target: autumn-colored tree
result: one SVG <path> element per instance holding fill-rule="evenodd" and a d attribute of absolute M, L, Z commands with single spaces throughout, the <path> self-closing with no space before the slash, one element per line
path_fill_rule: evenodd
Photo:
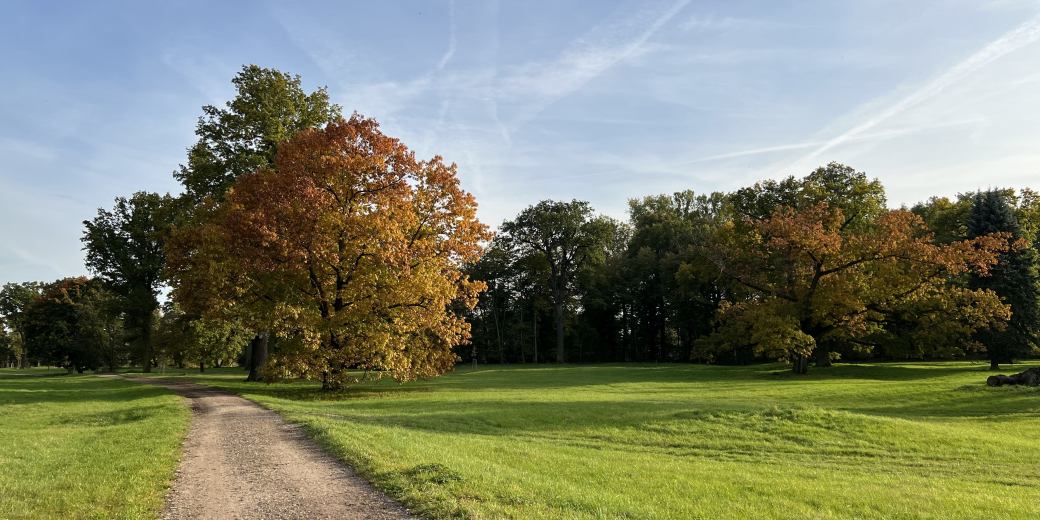
<path fill-rule="evenodd" d="M 884 331 L 887 321 L 897 314 L 904 320 L 927 325 L 928 333 L 968 341 L 973 330 L 997 325 L 1008 319 L 1009 310 L 992 291 L 965 289 L 949 282 L 954 277 L 971 272 L 984 275 L 1012 245 L 1007 235 L 993 234 L 947 244 L 936 244 L 920 217 L 906 210 L 885 211 L 873 219 L 851 227 L 842 209 L 823 202 L 800 209 L 780 206 L 768 218 L 744 221 L 741 233 L 733 223 L 720 228 L 709 251 L 720 269 L 747 290 L 744 298 L 727 301 L 721 313 L 725 326 L 712 338 L 715 342 L 750 345 L 759 353 L 791 361 L 795 372 L 804 373 L 812 356 L 829 357 L 829 343 L 848 342 L 871 346 L 870 339 Z"/>
<path fill-rule="evenodd" d="M 321 380 L 325 389 L 336 389 L 357 378 L 348 369 L 374 370 L 402 380 L 436 375 L 451 369 L 456 358 L 452 348 L 469 338 L 469 325 L 448 307 L 460 302 L 471 309 L 484 285 L 462 275 L 461 266 L 480 257 L 482 241 L 491 238 L 485 226 L 477 220 L 475 198 L 460 188 L 454 165 L 445 164 L 439 156 L 422 162 L 398 140 L 383 134 L 374 120 L 355 115 L 348 120 L 332 123 L 322 130 L 305 130 L 279 147 L 274 166 L 240 178 L 203 228 L 174 242 L 177 252 L 171 252 L 171 273 L 176 280 L 175 298 L 206 299 L 212 308 L 263 308 L 249 315 L 271 317 L 267 328 L 279 337 L 282 347 L 271 357 L 267 372 L 270 377 L 301 376 Z M 210 278 L 223 281 L 193 297 L 184 293 L 193 289 L 194 269 L 207 269 Z"/>
<path fill-rule="evenodd" d="M 237 94 L 222 107 L 206 105 L 196 127 L 197 142 L 188 152 L 187 163 L 173 174 L 185 187 L 186 213 L 181 229 L 186 234 L 210 217 L 210 211 L 239 177 L 273 165 L 278 145 L 304 129 L 324 127 L 328 123 L 342 118 L 341 108 L 330 101 L 326 88 L 319 88 L 309 93 L 304 90 L 300 76 L 254 65 L 247 65 L 231 80 Z M 257 328 L 247 356 L 249 368 L 248 381 L 260 380 L 260 371 L 268 355 L 268 334 L 264 328 Z M 211 291 L 216 288 L 201 286 L 217 282 L 207 279 L 208 271 L 198 270 L 198 279 L 191 281 L 196 287 Z M 268 321 L 270 317 L 262 317 L 261 322 Z M 193 302 L 178 302 L 190 306 Z M 202 313 L 188 313 L 200 317 Z"/>

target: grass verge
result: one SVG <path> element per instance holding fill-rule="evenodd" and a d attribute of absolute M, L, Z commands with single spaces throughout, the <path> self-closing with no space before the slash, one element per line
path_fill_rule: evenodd
<path fill-rule="evenodd" d="M 985 366 L 967 363 L 841 365 L 794 377 L 778 366 L 729 367 L 684 365 L 513 367 L 461 370 L 437 379 L 401 385 L 387 381 L 360 385 L 338 395 L 322 395 L 313 383 L 244 383 L 238 369 L 183 376 L 242 394 L 303 425 L 322 444 L 414 510 L 433 518 L 1032 518 L 1038 510 L 1040 488 L 1040 390 L 1033 388 L 987 388 Z"/>
<path fill-rule="evenodd" d="M 36 518 L 154 518 L 161 508 L 165 491 L 173 477 L 190 414 L 177 397 L 162 389 L 117 379 L 86 375 L 66 375 L 61 371 L 1 369 L 0 374 L 0 519 Z"/>

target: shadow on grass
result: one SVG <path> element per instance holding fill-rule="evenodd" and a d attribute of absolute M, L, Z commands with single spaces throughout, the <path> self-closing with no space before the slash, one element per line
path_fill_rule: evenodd
<path fill-rule="evenodd" d="M 106 378 L 89 375 L 67 375 L 63 372 L 19 372 L 5 370 L 0 372 L 0 405 L 28 405 L 48 403 L 84 403 L 93 401 L 116 402 L 129 402 L 140 399 L 150 398 L 169 393 L 163 389 L 135 384 L 117 378 Z"/>

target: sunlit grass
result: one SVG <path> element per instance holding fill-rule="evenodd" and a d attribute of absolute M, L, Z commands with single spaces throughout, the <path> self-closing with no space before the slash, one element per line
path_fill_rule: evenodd
<path fill-rule="evenodd" d="M 173 476 L 180 450 L 180 444 L 189 420 L 189 413 L 178 398 L 159 388 L 131 383 L 123 380 L 93 376 L 75 376 L 39 370 L 24 371 L 3 369 L 0 373 L 0 519 L 29 518 L 52 519 L 99 518 L 155 518 L 161 508 L 165 490 Z"/>
<path fill-rule="evenodd" d="M 685 365 L 568 366 L 466 369 L 438 379 L 401 385 L 388 381 L 361 385 L 336 396 L 322 395 L 310 382 L 269 385 L 242 382 L 243 372 L 230 370 L 187 377 L 239 392 L 306 426 L 313 436 L 386 490 L 420 512 L 437 518 L 1033 518 L 1040 509 L 1040 389 L 985 387 L 986 367 L 968 363 L 841 365 L 794 377 L 778 366 L 728 367 Z"/>

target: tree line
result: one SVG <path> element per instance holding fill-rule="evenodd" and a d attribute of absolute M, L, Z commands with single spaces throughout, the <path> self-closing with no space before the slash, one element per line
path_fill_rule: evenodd
<path fill-rule="evenodd" d="M 356 114 L 345 116 L 323 88 L 305 92 L 300 77 L 250 64 L 232 80 L 237 95 L 223 106 L 204 106 L 185 163 L 172 173 L 185 189 L 178 195 L 139 192 L 122 198 L 84 223 L 85 264 L 94 277 L 6 284 L 0 292 L 0 354 L 8 365 L 49 364 L 76 370 L 113 369 L 121 365 L 246 366 L 249 380 L 308 377 L 333 390 L 371 374 L 407 379 L 441 374 L 458 362 L 518 363 L 624 361 L 740 363 L 780 359 L 799 372 L 840 359 L 912 359 L 987 356 L 994 366 L 1031 354 L 1037 343 L 1037 230 L 1040 226 L 1040 197 L 1030 190 L 996 190 L 928 200 L 911 208 L 889 209 L 882 184 L 848 166 L 832 163 L 801 177 L 765 181 L 728 193 L 697 194 L 691 191 L 632 199 L 626 221 L 598 215 L 588 202 L 546 200 L 530 206 L 492 232 L 477 219 L 475 198 L 460 187 L 456 167 L 437 156 L 422 160 L 397 139 L 383 134 L 375 120 Z"/>
<path fill-rule="evenodd" d="M 961 195 L 953 200 L 937 197 L 909 208 L 889 209 L 882 183 L 846 165 L 831 163 L 804 176 L 765 181 L 727 193 L 697 194 L 691 191 L 631 199 L 626 222 L 596 214 L 586 201 L 542 201 L 503 224 L 482 258 L 469 269 L 474 278 L 486 281 L 488 288 L 471 314 L 474 343 L 461 355 L 477 362 L 650 361 L 694 361 L 729 364 L 782 359 L 802 374 L 813 364 L 825 366 L 838 359 L 932 359 L 987 357 L 993 367 L 1032 354 L 1037 347 L 1037 229 L 1040 222 L 1040 198 L 1031 190 L 996 189 Z"/>

